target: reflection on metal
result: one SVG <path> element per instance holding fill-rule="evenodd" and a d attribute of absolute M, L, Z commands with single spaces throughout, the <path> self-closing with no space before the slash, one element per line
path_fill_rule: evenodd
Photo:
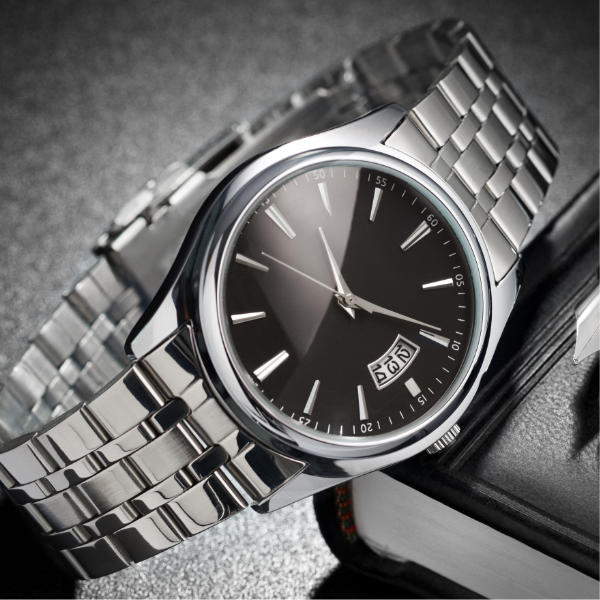
<path fill-rule="evenodd" d="M 432 289 L 436 289 L 448 287 L 453 287 L 453 280 L 454 279 L 450 278 L 445 279 L 428 283 L 422 284 L 422 290 Z"/>
<path fill-rule="evenodd" d="M 410 377 L 405 383 L 405 386 L 409 392 L 413 397 L 417 397 L 420 393 L 421 395 L 421 390 L 414 378 Z"/>
<path fill-rule="evenodd" d="M 315 380 L 308 399 L 303 412 L 308 415 L 312 414 L 312 412 L 317 396 L 320 384 L 320 380 Z"/>
<path fill-rule="evenodd" d="M 599 333 L 600 323 L 600 287 L 597 287 L 590 295 L 575 311 L 576 321 L 576 341 L 573 359 L 575 364 L 580 363 L 583 359 L 600 350 L 600 337 Z"/>
<path fill-rule="evenodd" d="M 374 193 L 372 201 L 372 205 L 370 215 L 370 221 L 374 223 L 380 203 L 382 191 L 382 188 L 376 187 Z"/>
<path fill-rule="evenodd" d="M 284 362 L 289 358 L 289 353 L 284 350 L 279 353 L 265 363 L 259 367 L 254 371 L 254 375 L 261 381 L 263 381 L 280 366 Z"/>
<path fill-rule="evenodd" d="M 326 183 L 321 182 L 318 183 L 318 187 L 324 207 L 327 212 L 331 217 L 332 211 Z"/>
<path fill-rule="evenodd" d="M 455 442 L 461 430 L 459 425 L 455 424 L 440 438 L 429 447 L 427 448 L 426 452 L 431 455 L 437 454 L 451 445 Z"/>
<path fill-rule="evenodd" d="M 365 396 L 364 389 L 362 385 L 358 385 L 357 388 L 358 399 L 359 409 L 359 418 L 361 421 L 368 420 L 368 413 Z"/>
<path fill-rule="evenodd" d="M 259 311 L 255 312 L 245 313 L 239 314 L 235 314 L 231 315 L 231 319 L 234 325 L 244 323 L 255 320 L 265 318 L 267 314 L 263 311 Z"/>
<path fill-rule="evenodd" d="M 236 262 L 240 264 L 260 271 L 267 272 L 269 271 L 269 267 L 244 255 L 237 253 L 235 257 Z"/>
<path fill-rule="evenodd" d="M 422 221 L 412 233 L 402 242 L 401 247 L 402 251 L 406 251 L 427 236 L 431 231 L 430 227 L 426 221 Z"/>
<path fill-rule="evenodd" d="M 424 337 L 445 347 L 449 346 L 450 339 L 444 336 L 428 331 L 424 329 L 420 329 L 419 334 Z"/>
<path fill-rule="evenodd" d="M 288 222 L 283 215 L 275 205 L 271 205 L 265 210 L 265 214 L 291 239 L 294 239 L 296 237 L 296 233 Z"/>

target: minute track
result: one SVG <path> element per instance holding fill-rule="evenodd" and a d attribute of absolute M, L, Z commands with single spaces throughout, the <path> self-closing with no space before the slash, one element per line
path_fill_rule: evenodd
<path fill-rule="evenodd" d="M 278 412 L 301 426 L 330 436 L 361 437 L 381 434 L 409 424 L 437 406 L 459 371 L 470 342 L 474 307 L 471 268 L 453 225 L 426 195 L 392 173 L 350 163 L 343 165 L 324 165 L 293 177 L 294 185 L 283 185 L 266 195 L 241 231 L 234 248 L 234 255 L 251 258 L 268 267 L 268 271 L 249 268 L 246 260 L 231 262 L 226 278 L 226 311 L 234 316 L 252 313 L 259 305 L 267 317 L 229 328 L 236 354 L 262 395 L 276 403 Z M 458 346 L 452 337 L 458 318 L 464 318 L 464 333 Z M 290 354 L 272 370 L 264 368 L 283 348 Z M 385 387 L 376 385 L 378 376 L 390 378 Z M 368 368 L 381 360 L 381 374 Z M 278 216 L 286 215 L 283 229 Z M 404 381 L 420 382 L 407 388 Z M 261 375 L 262 379 L 252 376 L 256 368 Z M 294 238 L 281 232 L 294 231 Z"/>

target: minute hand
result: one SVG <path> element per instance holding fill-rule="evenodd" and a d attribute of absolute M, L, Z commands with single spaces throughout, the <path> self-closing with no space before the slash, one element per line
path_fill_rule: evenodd
<path fill-rule="evenodd" d="M 355 295 L 346 295 L 344 298 L 345 303 L 350 306 L 362 309 L 369 313 L 376 313 L 422 326 L 435 331 L 441 331 L 441 328 L 412 318 L 391 310 L 385 308 L 375 304 Z"/>

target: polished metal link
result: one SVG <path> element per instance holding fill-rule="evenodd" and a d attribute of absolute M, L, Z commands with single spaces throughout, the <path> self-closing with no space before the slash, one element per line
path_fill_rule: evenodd
<path fill-rule="evenodd" d="M 236 491 L 219 473 L 215 473 L 177 496 L 172 500 L 110 534 L 61 552 L 82 577 L 96 577 L 125 567 L 150 557 L 173 546 L 236 513 L 244 507 L 245 503 Z"/>
<path fill-rule="evenodd" d="M 303 464 L 262 447 L 246 435 L 206 386 L 198 360 L 194 333 L 189 323 L 145 356 L 132 362 L 122 350 L 126 337 L 158 289 L 193 218 L 218 181 L 241 162 L 270 147 L 343 123 L 390 101 L 413 108 L 386 143 L 408 151 L 447 179 L 477 218 L 489 246 L 497 277 L 512 260 L 554 172 L 556 149 L 497 70 L 478 40 L 460 23 L 453 21 L 433 24 L 374 45 L 319 76 L 252 122 L 232 126 L 186 161 L 175 163 L 149 183 L 122 209 L 95 247 L 99 260 L 64 299 L 13 370 L 0 393 L 0 477 L 10 497 L 29 514 L 44 537 L 82 577 L 96 577 L 141 561 L 238 512 L 249 503 L 261 502 L 303 469 Z"/>
<path fill-rule="evenodd" d="M 241 488 L 255 501 L 263 499 L 301 470 L 302 464 L 259 447 L 240 432 L 217 402 L 210 395 L 200 376 L 192 329 L 187 325 L 146 356 L 135 362 L 92 400 L 70 411 L 57 423 L 0 454 L 8 493 L 34 519 L 43 535 L 62 553 L 81 575 L 92 576 L 108 573 L 112 567 L 147 558 L 228 517 L 247 505 Z M 237 433 L 239 444 L 216 444 L 204 432 L 203 425 L 210 418 L 207 428 L 214 433 L 220 431 L 226 437 Z M 20 455 L 28 452 L 35 469 Z M 138 546 L 140 535 L 146 540 Z"/>
<path fill-rule="evenodd" d="M 425 97 L 413 106 L 407 117 L 385 142 L 396 149 L 410 153 L 447 180 L 473 214 L 488 247 L 496 280 L 501 280 L 515 263 L 532 221 L 550 184 L 557 165 L 557 150 L 545 131 L 538 125 L 510 85 L 496 68 L 494 62 L 477 37 L 462 23 L 443 22 L 432 26 L 427 37 L 432 48 L 431 57 L 444 57 L 437 64 L 436 76 Z M 413 40 L 400 37 L 393 49 L 399 60 L 406 52 L 411 53 Z"/>
<path fill-rule="evenodd" d="M 88 403 L 68 412 L 57 424 L 0 454 L 8 494 L 29 513 L 46 537 L 84 577 L 106 574 L 116 565 L 124 566 L 151 556 L 228 517 L 247 505 L 239 485 L 255 500 L 263 499 L 303 468 L 300 463 L 258 447 L 240 432 L 216 401 L 210 397 L 201 379 L 191 327 L 186 326 L 148 355 L 137 361 Z M 209 413 L 213 424 L 231 423 L 224 435 L 239 434 L 240 445 L 216 445 L 203 433 L 202 424 Z M 32 458 L 29 463 L 20 455 L 27 451 Z"/>
<path fill-rule="evenodd" d="M 10 374 L 0 394 L 0 440 L 8 440 L 14 437 L 40 428 L 51 419 L 88 399 L 128 364 L 123 348 L 124 337 L 142 313 L 141 298 L 134 288 L 127 285 L 115 275 L 105 258 L 101 258 L 95 266 L 86 274 L 35 337 L 22 359 Z M 91 303 L 102 309 L 102 313 L 94 314 Z M 86 298 L 92 290 L 99 299 Z"/>

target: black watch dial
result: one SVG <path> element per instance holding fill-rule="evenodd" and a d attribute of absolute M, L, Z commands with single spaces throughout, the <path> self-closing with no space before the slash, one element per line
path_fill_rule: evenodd
<path fill-rule="evenodd" d="M 337 436 L 362 437 L 386 433 L 406 426 L 439 404 L 461 369 L 472 339 L 475 305 L 472 270 L 456 230 L 429 199 L 409 182 L 384 171 L 357 164 L 334 164 L 304 172 L 286 181 L 262 200 L 239 233 L 226 275 L 224 302 L 231 352 L 272 409 L 315 431 Z"/>

